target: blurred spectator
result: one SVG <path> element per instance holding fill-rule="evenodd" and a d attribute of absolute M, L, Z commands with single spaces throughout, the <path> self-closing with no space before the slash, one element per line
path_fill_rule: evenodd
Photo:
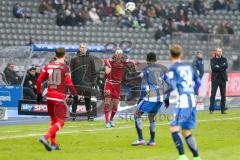
<path fill-rule="evenodd" d="M 23 86 L 24 87 L 30 88 L 36 95 L 36 79 L 37 81 L 36 76 L 36 69 L 37 68 L 33 67 L 29 69 L 25 78 Z"/>
<path fill-rule="evenodd" d="M 226 27 L 226 22 L 222 22 L 218 28 L 217 31 L 218 34 L 228 34 L 228 31 Z"/>
<path fill-rule="evenodd" d="M 166 35 L 165 34 L 163 30 L 163 27 L 161 26 L 160 25 L 155 33 L 154 38 L 155 36 L 155 40 L 159 40 L 160 39 L 165 38 Z"/>
<path fill-rule="evenodd" d="M 185 15 L 184 10 L 180 10 L 179 13 L 179 17 L 178 21 L 183 21 L 184 23 L 188 21 L 188 17 Z"/>
<path fill-rule="evenodd" d="M 234 34 L 234 30 L 229 23 L 227 23 L 225 24 L 228 34 Z"/>
<path fill-rule="evenodd" d="M 125 16 L 125 5 L 123 1 L 119 1 L 116 5 L 115 11 L 116 9 L 116 15 L 119 16 Z"/>
<path fill-rule="evenodd" d="M 240 0 L 238 0 L 238 9 L 240 12 Z"/>
<path fill-rule="evenodd" d="M 194 28 L 190 22 L 191 21 L 187 21 L 185 24 L 184 30 L 186 30 L 184 31 L 188 33 L 192 33 L 196 32 L 195 28 Z"/>
<path fill-rule="evenodd" d="M 164 20 L 162 27 L 163 27 L 163 31 L 165 35 L 171 35 L 172 33 L 171 29 L 171 25 L 168 20 Z"/>
<path fill-rule="evenodd" d="M 203 2 L 203 0 L 195 0 L 193 4 L 194 8 L 199 16 L 200 15 L 202 14 L 205 15 L 205 8 Z"/>
<path fill-rule="evenodd" d="M 231 10 L 231 5 L 232 1 L 230 0 L 215 0 L 213 3 L 213 10 L 227 10 L 227 11 Z"/>
<path fill-rule="evenodd" d="M 202 79 L 204 72 L 204 68 L 203 55 L 202 51 L 197 51 L 196 57 L 194 59 L 192 63 L 193 69 L 195 70 L 198 75 L 200 79 Z"/>
<path fill-rule="evenodd" d="M 65 1 L 63 0 L 53 0 L 53 6 L 56 10 L 57 12 L 64 9 L 65 3 Z"/>
<path fill-rule="evenodd" d="M 98 14 L 96 10 L 96 8 L 92 8 L 89 12 L 89 16 L 92 21 L 93 22 L 97 24 L 101 24 L 102 23 Z"/>
<path fill-rule="evenodd" d="M 82 10 L 80 11 L 81 13 L 81 19 L 82 17 L 84 24 L 85 22 L 90 20 L 89 11 L 87 6 L 84 6 Z"/>
<path fill-rule="evenodd" d="M 35 37 L 31 36 L 29 39 L 29 43 L 25 44 L 28 46 L 32 46 L 31 45 L 36 43 L 36 41 Z"/>
<path fill-rule="evenodd" d="M 6 79 L 9 85 L 18 85 L 22 82 L 21 81 L 20 75 L 19 77 L 14 69 L 14 65 L 12 63 L 8 63 L 7 67 L 5 68 L 4 73 L 6 77 Z"/>
<path fill-rule="evenodd" d="M 147 16 L 149 17 L 156 18 L 157 16 L 156 9 L 152 6 L 148 8 L 147 11 Z"/>
<path fill-rule="evenodd" d="M 4 73 L 0 72 L 0 85 L 8 85 L 6 78 Z"/>
<path fill-rule="evenodd" d="M 116 8 L 115 3 L 107 3 L 106 8 L 105 6 L 105 10 L 107 14 L 107 16 L 111 16 L 110 17 L 115 15 L 115 6 Z"/>
<path fill-rule="evenodd" d="M 65 20 L 65 25 L 71 26 L 75 26 L 79 24 L 78 23 L 76 16 L 74 12 L 71 12 L 70 15 L 67 16 Z"/>
<path fill-rule="evenodd" d="M 157 12 L 157 17 L 167 18 L 167 14 L 166 7 L 167 6 L 158 4 L 157 6 L 156 4 Z"/>
<path fill-rule="evenodd" d="M 196 14 L 196 12 L 194 8 L 192 0 L 189 0 L 188 4 L 186 8 L 187 15 L 192 15 Z"/>
<path fill-rule="evenodd" d="M 201 20 L 197 20 L 196 25 L 197 33 L 205 33 L 206 30 L 205 29 L 204 25 Z"/>
<path fill-rule="evenodd" d="M 172 6 L 169 11 L 168 16 L 169 19 L 173 19 L 178 20 L 180 19 L 178 14 L 177 14 L 176 10 L 174 6 Z"/>
<path fill-rule="evenodd" d="M 182 0 L 180 0 L 177 7 L 176 8 L 178 14 L 180 14 L 180 12 L 182 9 L 185 13 L 186 8 L 184 2 L 183 4 Z"/>
<path fill-rule="evenodd" d="M 177 31 L 184 32 L 185 32 L 185 22 L 184 21 L 180 21 L 180 23 L 177 23 Z"/>
<path fill-rule="evenodd" d="M 53 7 L 52 6 L 52 0 L 42 0 L 39 6 L 39 13 L 44 14 L 45 14 L 45 11 L 52 12 Z"/>
<path fill-rule="evenodd" d="M 102 22 L 104 19 L 104 17 L 108 16 L 108 14 L 106 8 L 103 3 L 100 3 L 97 8 L 97 12 Z"/>
<path fill-rule="evenodd" d="M 33 67 L 29 69 L 25 78 L 23 86 L 23 95 L 24 99 L 28 99 L 35 100 L 36 98 L 36 79 L 37 81 L 36 76 L 36 68 Z"/>
<path fill-rule="evenodd" d="M 24 11 L 24 9 L 20 3 L 16 3 L 13 7 L 13 15 L 17 18 L 32 18 L 28 16 L 27 16 Z"/>

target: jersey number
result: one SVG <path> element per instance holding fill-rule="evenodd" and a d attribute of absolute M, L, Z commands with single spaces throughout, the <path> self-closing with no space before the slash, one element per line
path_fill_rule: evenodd
<path fill-rule="evenodd" d="M 189 70 L 180 70 L 180 77 L 182 78 L 182 82 L 181 83 L 184 88 L 189 89 L 192 87 L 192 72 Z"/>
<path fill-rule="evenodd" d="M 47 83 L 54 85 L 60 85 L 61 83 L 61 70 L 59 69 L 50 69 L 48 70 L 49 76 L 49 82 Z"/>

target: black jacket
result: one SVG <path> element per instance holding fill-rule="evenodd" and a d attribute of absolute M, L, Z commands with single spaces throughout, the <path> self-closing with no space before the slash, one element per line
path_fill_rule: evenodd
<path fill-rule="evenodd" d="M 196 57 L 193 62 L 192 65 L 192 66 L 198 74 L 200 78 L 202 78 L 204 73 L 204 66 L 203 59 Z"/>
<path fill-rule="evenodd" d="M 214 81 L 221 80 L 226 81 L 228 80 L 227 73 L 226 71 L 228 67 L 228 63 L 226 58 L 225 57 L 217 58 L 215 57 L 211 59 L 211 63 L 212 77 L 212 81 Z"/>
<path fill-rule="evenodd" d="M 11 70 L 7 68 L 4 70 L 4 73 L 6 77 L 6 79 L 9 85 L 17 85 L 21 83 L 21 79 L 17 74 L 16 72 Z"/>
<path fill-rule="evenodd" d="M 76 57 L 72 58 L 70 62 L 71 74 L 73 82 L 76 87 L 81 89 L 84 90 L 91 91 L 91 88 L 95 85 L 96 81 L 96 77 L 97 75 L 95 67 L 94 59 L 92 56 L 88 55 L 83 55 L 83 56 L 78 54 Z"/>

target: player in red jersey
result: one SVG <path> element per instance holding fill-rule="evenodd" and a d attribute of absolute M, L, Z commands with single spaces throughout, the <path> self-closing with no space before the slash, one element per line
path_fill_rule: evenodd
<path fill-rule="evenodd" d="M 37 95 L 38 93 L 37 100 L 38 102 L 42 101 L 42 83 L 46 78 L 47 82 L 47 96 L 46 94 L 48 112 L 50 116 L 51 120 L 50 127 L 49 131 L 43 136 L 38 140 L 43 144 L 48 151 L 54 150 L 58 150 L 60 149 L 56 143 L 56 133 L 64 126 L 64 122 L 67 115 L 67 106 L 65 101 L 66 97 L 66 92 L 67 92 L 69 88 L 71 92 L 74 96 L 74 101 L 78 101 L 77 92 L 74 86 L 73 85 L 70 75 L 70 71 L 68 67 L 64 62 L 65 57 L 66 53 L 64 48 L 57 48 L 56 51 L 56 60 L 51 62 L 45 66 L 43 70 L 41 72 L 37 80 Z M 51 146 L 48 141 L 50 138 L 51 140 Z"/>
<path fill-rule="evenodd" d="M 119 48 L 117 48 L 112 59 L 106 59 L 104 60 L 105 68 L 107 76 L 105 86 L 104 92 L 105 96 L 104 105 L 104 110 L 105 116 L 106 128 L 115 127 L 115 123 L 114 123 L 113 119 L 118 109 L 119 100 L 120 96 L 121 87 L 121 83 L 123 79 L 124 75 L 125 67 L 127 63 L 124 59 L 124 56 L 121 49 Z M 109 117 L 110 107 L 111 101 L 113 101 L 113 105 L 111 113 L 110 120 Z"/>

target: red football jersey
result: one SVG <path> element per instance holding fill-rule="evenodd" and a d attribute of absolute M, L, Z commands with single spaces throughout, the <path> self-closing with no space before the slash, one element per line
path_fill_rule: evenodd
<path fill-rule="evenodd" d="M 38 94 L 42 93 L 42 84 L 43 80 L 47 79 L 47 89 L 48 87 L 47 94 L 47 100 L 50 100 L 61 101 L 66 98 L 66 94 L 69 88 L 73 95 L 77 95 L 77 92 L 72 82 L 70 74 L 70 71 L 68 67 L 65 63 L 57 61 L 53 61 L 46 65 L 42 71 L 41 72 L 37 80 L 37 92 Z"/>
<path fill-rule="evenodd" d="M 110 68 L 111 68 L 111 72 L 108 74 L 107 75 L 107 81 L 112 81 L 121 83 L 122 79 L 124 78 L 124 74 L 125 68 L 127 63 L 125 62 L 119 62 L 108 59 L 105 59 L 104 62 L 104 64 Z"/>

